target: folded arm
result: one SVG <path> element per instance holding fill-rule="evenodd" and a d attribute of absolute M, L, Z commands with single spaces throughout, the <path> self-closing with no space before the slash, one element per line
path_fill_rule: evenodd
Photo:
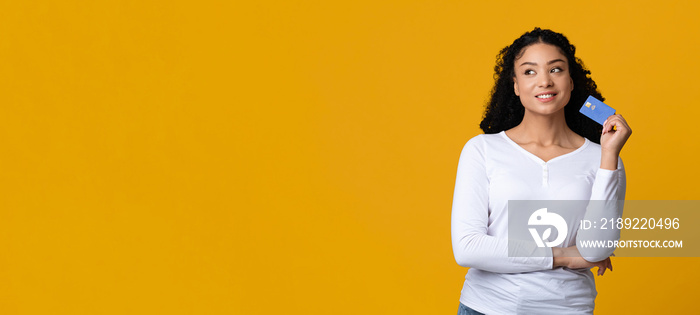
<path fill-rule="evenodd" d="M 519 253 L 532 253 L 526 257 L 508 257 L 508 238 L 488 235 L 489 205 L 488 199 L 489 191 L 489 183 L 485 164 L 486 160 L 483 140 L 480 136 L 470 140 L 464 147 L 460 156 L 455 186 L 452 209 L 451 229 L 453 252 L 457 263 L 461 266 L 474 268 L 492 272 L 507 273 L 516 273 L 552 269 L 552 248 L 539 248 L 534 241 L 524 241 L 516 243 L 511 243 L 511 246 L 520 246 Z"/>

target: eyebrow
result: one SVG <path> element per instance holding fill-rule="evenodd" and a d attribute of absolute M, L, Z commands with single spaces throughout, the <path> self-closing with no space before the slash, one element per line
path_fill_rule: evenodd
<path fill-rule="evenodd" d="M 555 59 L 548 62 L 547 63 L 548 65 L 551 64 L 558 62 L 564 62 L 564 60 L 562 59 Z M 526 65 L 530 65 L 535 66 L 537 65 L 537 63 L 531 62 L 523 62 L 520 66 Z"/>

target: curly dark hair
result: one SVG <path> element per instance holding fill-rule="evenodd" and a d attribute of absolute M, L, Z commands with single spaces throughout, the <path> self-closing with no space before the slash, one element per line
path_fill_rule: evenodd
<path fill-rule="evenodd" d="M 492 90 L 480 127 L 487 134 L 497 133 L 517 126 L 522 120 L 524 116 L 524 108 L 519 97 L 515 95 L 513 79 L 515 75 L 514 66 L 515 60 L 523 54 L 525 48 L 536 43 L 544 43 L 553 45 L 559 48 L 566 57 L 574 87 L 569 101 L 565 107 L 565 117 L 568 127 L 578 134 L 596 143 L 600 143 L 600 138 L 602 127 L 579 112 L 580 107 L 590 94 L 602 101 L 605 100 L 597 89 L 597 85 L 590 76 L 591 72 L 586 69 L 582 61 L 575 56 L 575 46 L 569 43 L 568 39 L 562 34 L 538 27 L 533 30 L 524 34 L 508 46 L 502 49 L 498 55 L 494 73 L 495 84 Z"/>

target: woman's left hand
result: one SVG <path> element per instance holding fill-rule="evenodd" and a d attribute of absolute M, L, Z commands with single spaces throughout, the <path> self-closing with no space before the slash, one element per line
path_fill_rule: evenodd
<path fill-rule="evenodd" d="M 617 114 L 609 116 L 603 125 L 603 129 L 600 141 L 601 147 L 604 153 L 606 152 L 612 154 L 616 157 L 618 156 L 622 148 L 631 135 L 632 131 L 624 118 L 621 115 Z M 614 126 L 616 130 L 612 130 Z"/>

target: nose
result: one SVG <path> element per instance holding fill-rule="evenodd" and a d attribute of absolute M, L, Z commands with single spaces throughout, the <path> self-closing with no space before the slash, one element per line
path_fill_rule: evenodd
<path fill-rule="evenodd" d="M 538 85 L 541 87 L 549 87 L 553 85 L 553 82 L 551 77 L 549 73 L 547 72 L 546 71 L 543 75 L 542 73 L 538 79 Z"/>

